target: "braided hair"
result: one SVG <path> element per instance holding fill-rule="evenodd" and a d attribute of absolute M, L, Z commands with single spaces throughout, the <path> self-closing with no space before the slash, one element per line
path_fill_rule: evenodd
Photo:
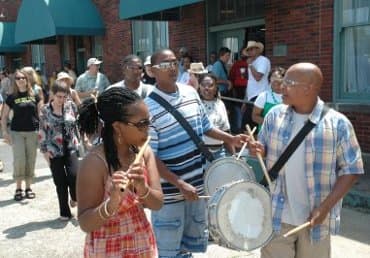
<path fill-rule="evenodd" d="M 102 92 L 98 97 L 97 100 L 93 97 L 85 99 L 82 103 L 79 109 L 79 119 L 78 119 L 80 130 L 84 133 L 90 134 L 97 133 L 99 129 L 100 119 L 104 125 L 101 134 L 103 140 L 105 156 L 108 164 L 109 173 L 111 176 L 111 167 L 116 171 L 121 165 L 118 158 L 117 149 L 113 136 L 114 132 L 112 124 L 116 121 L 126 121 L 130 115 L 128 112 L 128 106 L 142 100 L 138 94 L 131 90 L 121 87 L 112 87 Z"/>

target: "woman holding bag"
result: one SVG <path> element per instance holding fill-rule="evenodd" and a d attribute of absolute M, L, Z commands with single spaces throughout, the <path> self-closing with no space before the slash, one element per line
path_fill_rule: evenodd
<path fill-rule="evenodd" d="M 76 173 L 78 169 L 77 147 L 78 141 L 75 128 L 76 128 L 77 107 L 71 100 L 67 100 L 69 89 L 65 82 L 56 81 L 51 89 L 53 96 L 52 100 L 42 108 L 40 116 L 40 128 L 39 132 L 40 150 L 49 164 L 52 174 L 58 197 L 60 212 L 60 220 L 65 221 L 73 217 L 68 203 L 68 189 L 71 198 L 70 203 L 71 208 L 76 206 L 76 192 L 75 188 L 76 182 Z"/>

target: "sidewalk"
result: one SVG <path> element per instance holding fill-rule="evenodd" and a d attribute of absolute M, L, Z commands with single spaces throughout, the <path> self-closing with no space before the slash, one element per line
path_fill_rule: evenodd
<path fill-rule="evenodd" d="M 74 219 L 69 222 L 62 222 L 58 220 L 58 207 L 56 194 L 50 172 L 40 154 L 38 154 L 37 163 L 36 179 L 33 188 L 37 196 L 35 200 L 25 200 L 16 203 L 13 199 L 14 190 L 15 186 L 11 176 L 11 158 L 11 152 L 10 148 L 0 144 L 0 159 L 5 160 L 5 167 L 4 172 L 0 173 L 0 209 L 1 213 L 0 228 L 0 258 L 41 257 L 72 257 L 70 258 L 82 257 L 83 251 L 83 246 L 85 234 L 80 230 L 77 220 Z M 342 233 L 338 236 L 332 237 L 332 258 L 366 258 L 370 257 L 370 214 L 360 212 L 348 209 L 343 209 L 342 216 Z M 239 252 L 218 246 L 214 244 L 210 244 L 206 254 L 195 254 L 196 258 L 208 257 L 217 258 L 236 258 L 240 257 L 259 258 L 259 249 L 252 252 Z M 72 210 L 76 215 L 76 209 Z"/>

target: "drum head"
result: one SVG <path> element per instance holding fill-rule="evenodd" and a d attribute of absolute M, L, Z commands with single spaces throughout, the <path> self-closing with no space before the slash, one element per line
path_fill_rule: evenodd
<path fill-rule="evenodd" d="M 205 191 L 207 195 L 213 195 L 216 190 L 223 185 L 238 181 L 243 180 L 255 181 L 255 176 L 253 171 L 251 167 L 242 160 L 238 160 L 234 157 L 226 157 L 218 159 L 211 164 L 208 168 L 205 175 L 204 184 Z"/>
<path fill-rule="evenodd" d="M 272 236 L 272 219 L 271 200 L 270 195 L 264 187 L 254 182 L 241 181 L 225 186 L 226 190 L 220 198 L 216 212 L 218 233 L 227 246 L 234 249 L 249 251 L 263 246 L 269 241 Z"/>

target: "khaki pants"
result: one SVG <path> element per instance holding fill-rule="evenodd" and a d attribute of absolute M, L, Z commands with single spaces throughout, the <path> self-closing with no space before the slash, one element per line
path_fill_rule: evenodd
<path fill-rule="evenodd" d="M 283 237 L 284 234 L 295 227 L 295 226 L 290 225 L 282 223 L 281 231 L 279 235 L 274 236 L 270 243 L 261 249 L 261 258 L 330 258 L 330 234 L 323 240 L 319 242 L 311 243 L 310 238 L 310 230 L 306 228 L 306 229 L 299 231 L 299 232 L 288 237 L 287 238 Z"/>
<path fill-rule="evenodd" d="M 30 132 L 20 132 L 12 131 L 11 134 L 12 139 L 13 157 L 13 169 L 14 167 L 13 178 L 16 180 L 28 180 L 34 177 L 35 164 L 37 152 L 38 140 L 38 134 L 36 131 Z"/>

